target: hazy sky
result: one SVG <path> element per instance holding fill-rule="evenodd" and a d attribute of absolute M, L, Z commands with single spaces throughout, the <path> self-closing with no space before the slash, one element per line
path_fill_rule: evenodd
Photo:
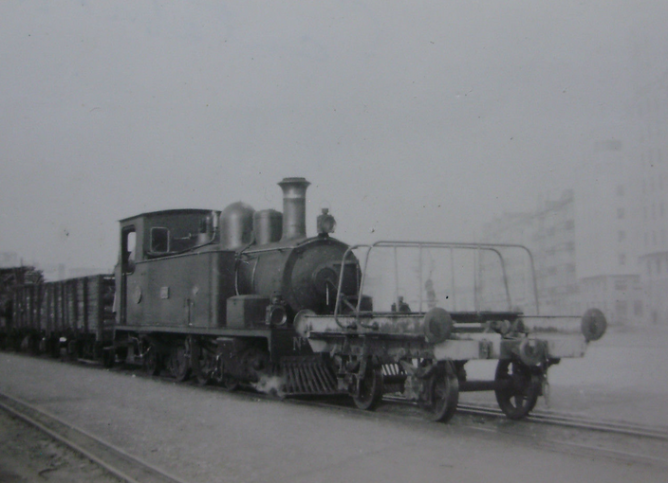
<path fill-rule="evenodd" d="M 27 261 L 110 268 L 117 257 L 117 220 L 140 212 L 171 208 L 199 207 L 220 209 L 240 199 L 258 208 L 281 208 L 281 193 L 276 183 L 285 176 L 302 176 L 310 180 L 307 228 L 313 233 L 319 207 L 327 205 L 338 220 L 338 237 L 351 243 L 383 238 L 467 240 L 478 235 L 480 225 L 503 211 L 533 210 L 540 196 L 555 195 L 572 185 L 577 166 L 585 160 L 594 133 L 610 122 L 624 127 L 637 89 L 666 73 L 668 2 L 652 1 L 590 0 L 549 2 L 521 0 L 395 2 L 391 1 L 239 2 L 210 1 L 0 1 L 0 251 L 16 251 Z"/>

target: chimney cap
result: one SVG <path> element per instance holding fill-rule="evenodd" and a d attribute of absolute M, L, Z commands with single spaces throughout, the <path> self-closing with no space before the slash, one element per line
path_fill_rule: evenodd
<path fill-rule="evenodd" d="M 310 183 L 303 177 L 286 177 L 281 181 L 277 184 L 281 185 L 285 184 L 302 183 L 308 186 Z"/>

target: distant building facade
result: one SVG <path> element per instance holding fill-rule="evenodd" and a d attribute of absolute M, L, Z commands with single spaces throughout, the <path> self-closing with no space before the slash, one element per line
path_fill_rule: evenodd
<path fill-rule="evenodd" d="M 639 129 L 638 136 L 638 160 L 640 177 L 641 229 L 640 251 L 639 258 L 645 306 L 645 320 L 652 324 L 668 324 L 668 158 L 668 72 L 651 85 L 645 86 L 638 90 L 634 113 Z"/>
<path fill-rule="evenodd" d="M 533 255 L 533 260 L 540 313 L 545 315 L 556 314 L 579 314 L 581 310 L 575 260 L 575 222 L 574 195 L 572 190 L 566 190 L 559 199 L 544 201 L 535 212 L 506 214 L 486 224 L 483 228 L 482 242 L 495 243 L 520 244 L 530 249 Z M 534 298 L 534 287 L 531 275 L 530 258 L 520 250 L 503 250 L 512 306 L 521 309 L 526 313 L 536 313 Z M 482 297 L 486 300 L 500 300 L 504 295 L 497 287 L 504 287 L 499 283 L 500 270 L 494 270 L 490 257 L 486 257 L 483 267 Z M 485 285 L 485 280 L 491 277 L 496 279 Z M 495 293 L 488 292 L 493 289 Z"/>
<path fill-rule="evenodd" d="M 534 212 L 505 214 L 486 224 L 483 229 L 483 242 L 524 244 L 533 254 L 540 313 L 544 315 L 581 315 L 587 308 L 596 307 L 603 311 L 612 325 L 627 325 L 641 323 L 643 315 L 643 285 L 638 269 L 638 234 L 640 225 L 636 200 L 637 182 L 622 169 L 615 173 L 611 166 L 626 167 L 625 163 L 616 163 L 613 158 L 621 159 L 620 142 L 596 143 L 598 155 L 592 157 L 587 169 L 595 176 L 589 178 L 586 169 L 578 175 L 580 181 L 576 189 L 564 191 L 559 198 L 544 200 Z M 530 267 L 527 257 L 516 254 L 505 258 L 513 305 L 529 313 L 534 313 L 533 288 L 529 277 Z M 484 284 L 481 289 L 485 300 L 498 300 L 504 295 L 497 289 L 495 294 L 486 293 Z M 482 265 L 485 273 L 493 273 L 490 261 Z"/>
<path fill-rule="evenodd" d="M 595 140 L 585 152 L 585 159 L 578 168 L 576 185 L 577 199 L 576 214 L 577 268 L 581 298 L 585 308 L 594 307 L 601 309 L 613 325 L 633 325 L 643 323 L 643 292 L 638 263 L 641 225 L 640 215 L 638 172 L 632 161 L 634 149 L 626 146 L 622 139 L 628 137 L 624 130 L 625 124 L 611 124 L 600 128 L 600 133 L 592 133 Z"/>

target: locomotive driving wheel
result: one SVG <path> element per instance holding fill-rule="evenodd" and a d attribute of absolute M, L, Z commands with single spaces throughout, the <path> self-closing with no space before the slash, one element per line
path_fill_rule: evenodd
<path fill-rule="evenodd" d="M 148 348 L 144 356 L 144 364 L 146 373 L 150 376 L 156 376 L 160 374 L 162 363 L 160 355 L 157 347 L 154 343 L 150 343 Z"/>
<path fill-rule="evenodd" d="M 237 378 L 227 372 L 225 363 L 223 358 L 219 356 L 214 358 L 213 365 L 212 379 L 226 390 L 232 392 L 239 388 L 240 383 Z"/>
<path fill-rule="evenodd" d="M 223 374 L 221 383 L 222 387 L 231 392 L 235 391 L 240 387 L 240 382 L 237 378 L 233 376 L 228 374 Z"/>
<path fill-rule="evenodd" d="M 381 401 L 383 393 L 383 379 L 381 367 L 374 367 L 370 364 L 368 364 L 363 378 L 358 381 L 358 387 L 357 394 L 353 396 L 354 403 L 359 409 L 371 411 L 375 409 Z"/>
<path fill-rule="evenodd" d="M 178 382 L 184 382 L 189 378 L 191 371 L 189 351 L 185 345 L 178 345 L 172 352 L 171 370 L 173 375 Z"/>
<path fill-rule="evenodd" d="M 204 346 L 198 342 L 191 345 L 191 358 L 192 370 L 196 377 L 198 384 L 203 385 L 208 385 L 213 381 L 216 363 L 215 356 Z"/>
<path fill-rule="evenodd" d="M 422 401 L 422 407 L 426 418 L 435 422 L 447 422 L 452 418 L 456 411 L 458 403 L 459 387 L 459 382 L 454 371 L 449 371 L 444 365 L 439 365 L 438 369 L 425 381 L 425 400 Z"/>
<path fill-rule="evenodd" d="M 506 415 L 509 419 L 518 420 L 526 417 L 535 406 L 541 390 L 541 377 L 533 372 L 530 367 L 517 360 L 499 360 L 496 371 L 495 380 L 507 383 L 504 388 L 494 390 L 500 408 Z"/>

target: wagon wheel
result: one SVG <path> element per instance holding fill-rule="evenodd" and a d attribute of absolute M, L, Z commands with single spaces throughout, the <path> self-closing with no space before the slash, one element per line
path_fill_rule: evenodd
<path fill-rule="evenodd" d="M 185 346 L 179 344 L 173 352 L 172 357 L 173 357 L 172 370 L 175 379 L 179 382 L 184 382 L 190 377 L 191 371 L 191 367 L 188 353 Z"/>
<path fill-rule="evenodd" d="M 450 374 L 445 369 L 437 371 L 425 381 L 426 387 L 426 400 L 422 402 L 422 407 L 426 418 L 432 421 L 439 422 L 447 422 L 452 418 L 456 411 L 458 403 L 459 387 L 459 383 L 455 374 Z"/>
<path fill-rule="evenodd" d="M 524 418 L 535 406 L 541 390 L 541 385 L 540 376 L 533 374 L 529 367 L 517 360 L 499 360 L 496 371 L 495 377 L 495 381 L 511 382 L 507 387 L 495 390 L 496 399 L 501 409 L 509 419 L 516 420 Z"/>
<path fill-rule="evenodd" d="M 30 338 L 29 350 L 32 355 L 39 355 L 40 353 L 40 337 L 36 335 L 32 335 Z"/>
<path fill-rule="evenodd" d="M 353 395 L 353 400 L 357 408 L 370 411 L 375 409 L 381 401 L 383 393 L 383 381 L 382 370 L 380 367 L 374 368 L 369 364 L 364 376 L 359 382 L 358 391 L 356 395 Z"/>
<path fill-rule="evenodd" d="M 81 343 L 75 339 L 67 341 L 67 352 L 69 359 L 75 361 L 82 357 L 81 350 Z"/>
<path fill-rule="evenodd" d="M 114 364 L 115 360 L 116 354 L 113 348 L 114 347 L 110 348 L 104 348 L 102 351 L 102 357 L 103 367 L 108 368 L 112 368 Z"/>
<path fill-rule="evenodd" d="M 51 357 L 55 359 L 60 357 L 61 353 L 60 342 L 59 337 L 51 336 L 47 341 L 48 352 Z"/>
<path fill-rule="evenodd" d="M 151 343 L 144 357 L 144 361 L 145 369 L 148 375 L 153 376 L 159 375 L 162 367 L 162 361 L 159 353 L 157 348 L 155 344 Z"/>
<path fill-rule="evenodd" d="M 127 362 L 128 352 L 128 348 L 122 346 L 115 349 L 119 364 L 123 365 Z"/>

